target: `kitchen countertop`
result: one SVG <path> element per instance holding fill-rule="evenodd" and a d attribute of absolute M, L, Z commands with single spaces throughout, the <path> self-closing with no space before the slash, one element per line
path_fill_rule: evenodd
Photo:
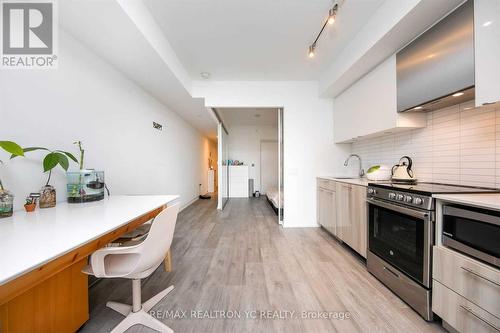
<path fill-rule="evenodd" d="M 439 200 L 443 200 L 456 203 L 497 210 L 500 210 L 500 193 L 488 193 L 484 194 L 443 194 L 433 195 L 433 197 Z"/>
<path fill-rule="evenodd" d="M 101 201 L 79 204 L 57 203 L 57 207 L 45 209 L 38 209 L 32 213 L 27 213 L 23 211 L 15 211 L 12 217 L 0 219 L 0 286 L 28 272 L 116 229 L 141 216 L 162 206 L 176 201 L 180 197 L 176 195 L 147 195 L 123 196 L 110 196 Z"/>
<path fill-rule="evenodd" d="M 333 176 L 323 176 L 317 178 L 323 179 L 330 180 L 338 182 L 346 183 L 355 185 L 366 186 L 364 187 L 368 186 L 368 183 L 371 183 L 375 181 L 371 181 L 365 178 L 355 178 L 349 179 L 341 178 L 337 178 Z"/>

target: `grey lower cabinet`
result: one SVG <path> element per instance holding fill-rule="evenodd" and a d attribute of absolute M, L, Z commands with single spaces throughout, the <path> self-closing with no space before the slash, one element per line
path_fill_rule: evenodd
<path fill-rule="evenodd" d="M 318 223 L 335 236 L 348 245 L 366 259 L 367 234 L 366 187 L 330 180 L 318 179 L 317 188 L 317 203 Z"/>

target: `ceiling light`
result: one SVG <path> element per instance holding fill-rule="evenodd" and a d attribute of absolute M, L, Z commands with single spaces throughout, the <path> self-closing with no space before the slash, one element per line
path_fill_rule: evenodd
<path fill-rule="evenodd" d="M 464 95 L 464 93 L 463 92 L 459 92 L 452 95 L 454 97 L 458 97 Z"/>
<path fill-rule="evenodd" d="M 333 25 L 335 22 L 337 9 L 337 5 L 334 6 L 334 7 L 329 10 L 328 24 L 331 25 Z"/>
<path fill-rule="evenodd" d="M 309 45 L 309 50 L 308 54 L 309 58 L 313 58 L 315 55 L 315 44 L 314 44 L 310 46 Z"/>
<path fill-rule="evenodd" d="M 332 8 L 329 9 L 329 13 L 328 18 L 324 21 L 323 25 L 316 38 L 311 45 L 310 47 L 309 45 L 309 50 L 308 54 L 309 58 L 313 58 L 315 55 L 315 50 L 316 44 L 318 40 L 322 34 L 325 29 L 326 25 L 332 25 L 334 24 L 336 20 L 336 16 L 339 8 L 339 5 L 336 0 L 335 3 Z"/>
<path fill-rule="evenodd" d="M 483 27 L 486 27 L 492 24 L 492 21 L 485 21 L 487 22 L 483 23 Z"/>
<path fill-rule="evenodd" d="M 202 79 L 208 80 L 210 78 L 211 74 L 208 72 L 201 72 L 200 75 Z"/>
<path fill-rule="evenodd" d="M 419 110 L 423 108 L 422 106 L 418 106 L 413 109 L 415 110 Z"/>

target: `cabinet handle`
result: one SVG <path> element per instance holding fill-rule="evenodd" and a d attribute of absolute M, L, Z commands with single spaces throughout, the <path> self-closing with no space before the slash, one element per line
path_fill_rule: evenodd
<path fill-rule="evenodd" d="M 466 306 L 462 305 L 460 305 L 460 307 L 472 315 L 486 324 L 497 331 L 500 332 L 500 328 L 497 327 L 493 324 L 487 320 L 486 320 L 473 311 L 472 309 Z"/>
<path fill-rule="evenodd" d="M 471 274 L 489 282 L 499 287 L 500 287 L 500 283 L 499 283 L 484 276 L 476 272 L 475 271 L 465 267 L 461 266 L 461 270 L 462 269 L 467 272 Z"/>
<path fill-rule="evenodd" d="M 399 275 L 390 269 L 384 266 L 383 269 L 384 270 L 390 273 L 396 277 L 399 278 Z"/>

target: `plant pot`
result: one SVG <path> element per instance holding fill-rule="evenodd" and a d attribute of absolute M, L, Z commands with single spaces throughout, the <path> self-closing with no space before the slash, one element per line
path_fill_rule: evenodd
<path fill-rule="evenodd" d="M 105 182 L 104 181 L 104 171 L 98 171 L 91 169 L 86 169 L 75 172 L 67 172 L 67 199 L 68 203 L 81 203 L 97 201 L 104 199 Z"/>
<path fill-rule="evenodd" d="M 30 204 L 25 204 L 24 207 L 27 213 L 28 212 L 33 212 L 36 208 L 36 204 L 34 203 Z"/>
<path fill-rule="evenodd" d="M 12 216 L 13 212 L 13 207 L 14 195 L 10 192 L 6 190 L 0 190 L 0 218 L 3 218 Z"/>
<path fill-rule="evenodd" d="M 54 187 L 50 185 L 45 185 L 40 191 L 40 197 L 39 201 L 40 205 L 40 208 L 51 208 L 56 206 L 56 191 Z"/>

